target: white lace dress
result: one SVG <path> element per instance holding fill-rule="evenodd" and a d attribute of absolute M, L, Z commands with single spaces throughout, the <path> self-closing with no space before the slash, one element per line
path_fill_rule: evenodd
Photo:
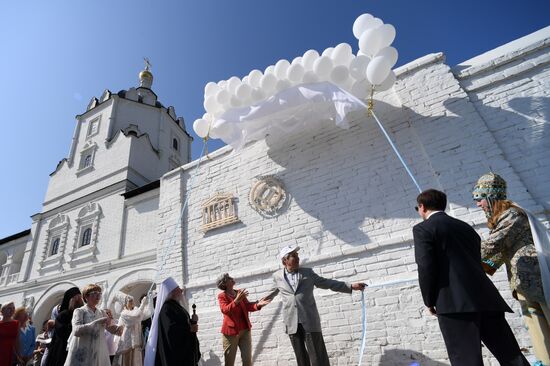
<path fill-rule="evenodd" d="M 68 354 L 64 366 L 103 366 L 110 365 L 109 353 L 104 332 L 105 330 L 105 324 L 99 324 L 95 320 L 108 316 L 100 309 L 92 310 L 87 304 L 82 307 L 74 310 L 72 321 L 72 332 L 69 338 L 68 349 Z M 116 325 L 108 324 L 107 328 L 111 331 L 116 331 Z"/>
<path fill-rule="evenodd" d="M 139 308 L 135 306 L 133 310 L 124 309 L 121 313 L 118 324 L 124 326 L 124 329 L 118 345 L 117 355 L 121 355 L 120 362 L 121 366 L 139 366 L 143 365 L 142 353 L 143 341 L 141 321 L 149 315 L 149 311 L 147 311 L 147 302 L 145 298 L 141 303 Z"/>

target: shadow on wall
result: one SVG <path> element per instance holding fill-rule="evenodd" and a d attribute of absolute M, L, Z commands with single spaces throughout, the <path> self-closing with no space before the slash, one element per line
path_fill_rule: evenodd
<path fill-rule="evenodd" d="M 280 316 L 283 304 L 282 302 L 279 302 L 276 310 L 266 327 L 262 325 L 261 335 L 257 344 L 256 345 L 252 358 L 252 362 L 255 363 L 257 358 L 259 354 L 258 350 L 262 349 L 271 334 L 273 328 L 276 321 L 280 321 L 281 316 Z"/>
<path fill-rule="evenodd" d="M 344 131 L 328 121 L 316 130 L 288 136 L 267 136 L 268 156 L 283 168 L 277 175 L 284 181 L 293 198 L 293 203 L 319 222 L 319 228 L 310 229 L 309 235 L 317 244 L 317 254 L 326 246 L 339 243 L 329 243 L 331 234 L 341 241 L 353 245 L 362 245 L 369 242 L 375 235 L 386 236 L 389 228 L 393 231 L 410 230 L 418 216 L 414 210 L 418 193 L 416 188 L 373 119 L 363 118 L 352 123 L 350 129 Z M 438 115 L 427 116 L 421 115 L 406 107 L 396 107 L 378 100 L 375 107 L 379 118 L 423 189 L 432 188 L 453 187 L 453 191 L 448 192 L 450 202 L 458 202 L 467 206 L 474 206 L 469 197 L 472 186 L 479 176 L 487 171 L 490 162 L 459 168 L 465 172 L 441 174 L 441 170 L 454 171 L 450 164 L 460 165 L 469 152 L 478 149 L 483 137 L 470 137 L 463 139 L 455 139 L 463 134 L 465 126 L 470 126 L 472 116 L 477 116 L 473 104 L 463 97 L 456 104 L 462 110 L 469 112 L 467 116 L 455 116 L 443 111 Z M 440 153 L 445 155 L 437 163 L 439 167 L 432 165 Z M 437 135 L 438 131 L 444 132 L 440 142 Z M 411 219 L 409 224 L 401 219 Z M 304 225 L 303 221 L 294 225 Z"/>
<path fill-rule="evenodd" d="M 449 364 L 436 361 L 416 351 L 411 350 L 399 349 L 386 350 L 386 351 L 382 356 L 379 362 L 378 366 L 446 366 Z"/>
<path fill-rule="evenodd" d="M 215 354 L 213 350 L 210 350 L 209 353 L 208 360 L 204 360 L 198 365 L 211 366 L 221 366 L 222 364 L 221 359 Z"/>
<path fill-rule="evenodd" d="M 258 357 L 262 353 L 257 350 L 262 350 L 264 345 L 267 343 L 270 336 L 274 327 L 275 322 L 280 321 L 280 314 L 282 310 L 282 302 L 279 302 L 275 311 L 269 322 L 265 325 L 262 324 L 261 330 L 252 328 L 253 339 L 257 337 L 258 332 L 262 332 L 257 343 L 255 346 L 252 358 L 253 363 L 255 363 Z M 221 358 L 212 350 L 209 350 L 208 359 L 203 358 L 202 365 L 209 366 L 221 366 L 222 362 Z M 240 357 L 240 351 L 238 351 L 237 358 L 238 360 Z"/>
<path fill-rule="evenodd" d="M 550 198 L 545 185 L 541 184 L 538 178 L 547 168 L 539 163 L 545 161 L 550 150 L 550 98 L 546 97 L 518 97 L 507 102 L 509 109 L 491 107 L 478 101 L 474 103 L 477 110 L 484 119 L 489 129 L 497 140 L 499 146 L 504 153 L 506 160 L 511 164 L 522 180 L 526 187 L 533 195 L 536 201 L 546 209 L 550 209 Z M 463 115 L 463 110 L 456 108 L 459 98 L 452 98 L 444 102 L 445 107 L 459 116 Z"/>

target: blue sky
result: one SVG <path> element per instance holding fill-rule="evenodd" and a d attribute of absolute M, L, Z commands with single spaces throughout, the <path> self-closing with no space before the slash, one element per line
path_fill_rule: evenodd
<path fill-rule="evenodd" d="M 262 69 L 282 58 L 291 60 L 311 48 L 321 51 L 342 42 L 350 43 L 357 51 L 357 43 L 352 33 L 352 22 L 362 13 L 368 12 L 395 26 L 398 34 L 393 45 L 399 52 L 398 66 L 430 53 L 443 51 L 450 66 L 549 25 L 550 2 L 541 0 L 507 1 L 485 1 L 325 0 L 289 0 L 267 1 L 250 0 L 150 1 L 143 0 L 91 1 L 12 1 L 4 4 L 0 13 L 0 84 L 0 159 L 2 174 L 0 181 L 0 239 L 31 227 L 30 215 L 40 212 L 49 177 L 59 160 L 67 155 L 74 127 L 74 116 L 83 112 L 91 97 L 100 95 L 105 88 L 115 91 L 137 85 L 137 75 L 143 67 L 142 56 L 150 57 L 155 78 L 153 89 L 165 106 L 173 105 L 178 115 L 183 116 L 190 131 L 193 121 L 203 115 L 203 88 L 207 82 L 245 75 L 254 68 Z M 200 139 L 196 138 L 193 147 L 194 158 L 200 153 Z M 220 147 L 220 143 L 211 143 L 210 150 Z"/>

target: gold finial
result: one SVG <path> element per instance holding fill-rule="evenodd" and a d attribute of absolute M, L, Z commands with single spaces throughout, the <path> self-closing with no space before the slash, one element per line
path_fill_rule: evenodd
<path fill-rule="evenodd" d="M 145 67 L 146 68 L 139 73 L 140 87 L 151 88 L 153 80 L 153 76 L 150 70 L 152 66 L 152 65 L 147 57 L 144 57 Z"/>

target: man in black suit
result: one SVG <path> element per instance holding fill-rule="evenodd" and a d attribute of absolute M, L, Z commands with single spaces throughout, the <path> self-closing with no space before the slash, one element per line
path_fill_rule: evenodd
<path fill-rule="evenodd" d="M 483 365 L 481 347 L 482 341 L 502 365 L 519 366 L 529 366 L 528 362 L 522 354 L 518 344 L 504 316 L 504 312 L 512 312 L 482 268 L 480 250 L 480 238 L 473 228 L 461 221 L 447 215 L 444 211 L 446 207 L 446 195 L 442 192 L 432 189 L 423 192 L 418 196 L 416 209 L 424 221 L 414 226 L 413 231 L 416 262 L 418 266 L 419 282 L 423 300 L 430 313 L 437 316 L 440 327 L 446 346 L 451 364 L 455 366 L 474 366 Z"/>

